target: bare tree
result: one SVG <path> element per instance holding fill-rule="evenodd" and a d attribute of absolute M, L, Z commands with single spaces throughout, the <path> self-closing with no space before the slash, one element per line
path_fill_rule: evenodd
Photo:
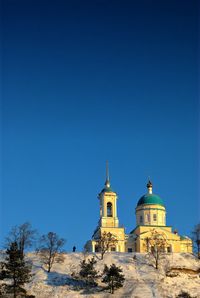
<path fill-rule="evenodd" d="M 192 239 L 194 243 L 194 244 L 196 247 L 197 251 L 197 255 L 200 260 L 200 223 L 195 226 L 193 231 L 192 232 Z"/>
<path fill-rule="evenodd" d="M 160 258 L 161 260 L 161 256 L 165 253 L 165 250 L 167 246 L 167 240 L 165 234 L 157 231 L 152 229 L 150 237 L 145 238 L 145 241 L 147 249 L 148 254 L 153 258 L 154 262 L 155 268 L 158 269 Z"/>
<path fill-rule="evenodd" d="M 31 224 L 28 222 L 26 222 L 21 225 L 15 226 L 11 229 L 11 230 L 8 237 L 6 239 L 6 247 L 8 247 L 11 243 L 16 242 L 20 252 L 21 258 L 22 260 L 23 258 L 25 249 L 31 247 L 33 244 L 36 238 L 37 232 L 36 230 L 32 228 Z"/>
<path fill-rule="evenodd" d="M 108 232 L 108 233 L 104 231 L 101 235 L 98 241 L 97 242 L 97 247 L 101 254 L 101 261 L 103 258 L 105 253 L 111 248 L 116 246 L 117 240 L 116 238 L 112 233 Z"/>
<path fill-rule="evenodd" d="M 50 232 L 47 234 L 42 236 L 40 240 L 40 245 L 38 249 L 37 249 L 41 259 L 43 263 L 47 268 L 47 272 L 50 272 L 52 267 L 55 262 L 61 262 L 63 259 L 61 254 L 59 254 L 61 249 L 65 243 L 65 241 L 64 239 L 59 237 L 56 233 L 52 232 Z"/>

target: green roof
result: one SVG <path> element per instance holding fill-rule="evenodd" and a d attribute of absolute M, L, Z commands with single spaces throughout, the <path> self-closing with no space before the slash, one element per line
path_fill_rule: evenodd
<path fill-rule="evenodd" d="M 144 204 L 148 205 L 153 204 L 161 205 L 164 206 L 163 200 L 157 195 L 153 194 L 146 194 L 142 196 L 139 200 L 137 206 L 143 205 Z"/>
<path fill-rule="evenodd" d="M 101 192 L 101 193 L 108 192 L 114 192 L 111 187 L 107 187 L 107 185 Z"/>

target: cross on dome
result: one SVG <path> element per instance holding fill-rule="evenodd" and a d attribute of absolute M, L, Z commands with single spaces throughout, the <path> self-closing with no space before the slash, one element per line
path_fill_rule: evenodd
<path fill-rule="evenodd" d="M 150 180 L 149 178 L 147 185 L 148 193 L 148 194 L 152 194 L 152 189 L 153 185 L 151 181 Z"/>

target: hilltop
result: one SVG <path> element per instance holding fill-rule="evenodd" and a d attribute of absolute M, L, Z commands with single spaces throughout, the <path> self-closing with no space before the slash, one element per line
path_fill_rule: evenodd
<path fill-rule="evenodd" d="M 88 290 L 84 287 L 83 283 L 74 277 L 80 269 L 80 263 L 84 257 L 83 253 L 69 253 L 63 254 L 64 260 L 62 263 L 53 265 L 52 272 L 48 273 L 42 268 L 41 263 L 36 253 L 30 253 L 25 257 L 33 262 L 33 275 L 31 283 L 27 284 L 26 288 L 30 294 L 34 294 L 37 298 L 56 297 L 54 298 L 77 297 L 87 297 L 91 298 L 102 297 L 121 297 L 126 298 L 130 297 L 139 298 L 175 298 L 182 290 L 189 293 L 193 297 L 200 297 L 200 277 L 199 273 L 200 263 L 192 254 L 167 254 L 162 261 L 161 267 L 157 270 L 151 265 L 148 256 L 144 254 L 120 253 L 113 252 L 105 254 L 104 260 L 98 260 L 96 268 L 101 273 L 105 264 L 109 265 L 113 263 L 122 268 L 126 279 L 124 287 L 118 290 L 112 295 L 107 291 L 102 291 L 106 284 L 101 284 L 101 279 L 99 279 L 99 287 Z M 87 258 L 94 256 L 91 253 Z M 136 259 L 132 258 L 135 254 Z"/>

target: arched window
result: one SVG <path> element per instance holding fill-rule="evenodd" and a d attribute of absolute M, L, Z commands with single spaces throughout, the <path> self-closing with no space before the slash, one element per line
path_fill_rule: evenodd
<path fill-rule="evenodd" d="M 112 203 L 108 202 L 107 205 L 107 215 L 108 217 L 112 217 Z"/>
<path fill-rule="evenodd" d="M 146 220 L 149 224 L 150 220 L 150 215 L 148 214 L 146 214 Z"/>

